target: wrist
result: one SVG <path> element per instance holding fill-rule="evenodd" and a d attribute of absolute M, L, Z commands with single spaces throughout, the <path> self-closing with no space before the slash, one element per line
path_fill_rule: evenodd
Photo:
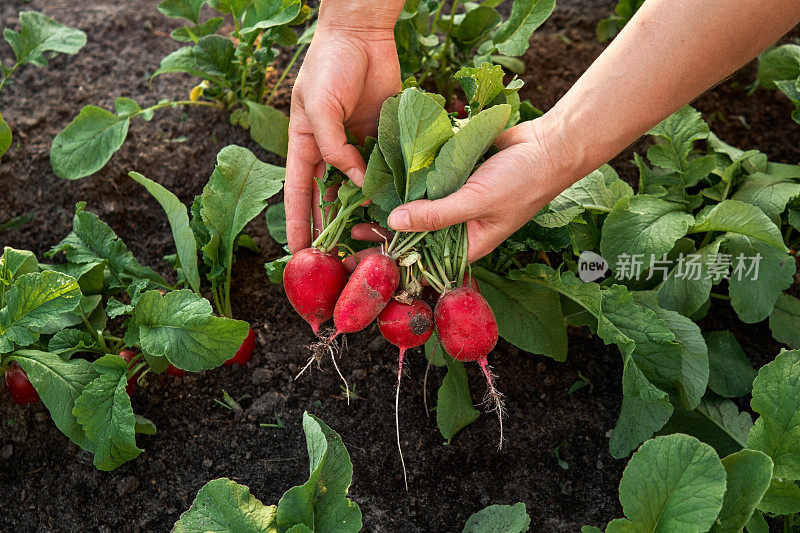
<path fill-rule="evenodd" d="M 388 0 L 379 2 L 374 0 L 321 0 L 320 7 L 317 32 L 344 33 L 384 37 L 389 36 L 393 39 L 394 27 L 404 4 L 403 0 Z"/>
<path fill-rule="evenodd" d="M 575 136 L 569 135 L 569 121 L 563 117 L 557 108 L 553 108 L 540 117 L 531 121 L 531 130 L 532 142 L 538 154 L 545 154 L 546 160 L 544 172 L 558 182 L 556 186 L 564 188 L 568 187 L 595 169 L 585 170 L 587 166 L 586 151 L 574 143 Z"/>

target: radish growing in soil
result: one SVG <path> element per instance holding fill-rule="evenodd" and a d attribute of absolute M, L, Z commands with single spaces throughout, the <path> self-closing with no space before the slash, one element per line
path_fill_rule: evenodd
<path fill-rule="evenodd" d="M 378 324 L 382 335 L 392 344 L 400 349 L 398 365 L 398 372 L 395 403 L 395 413 L 397 444 L 403 470 L 405 487 L 408 491 L 407 475 L 400 442 L 399 419 L 399 397 L 404 357 L 407 349 L 417 347 L 426 343 L 433 333 L 434 323 L 433 313 L 429 305 L 421 299 L 414 297 L 410 297 L 401 300 L 396 297 L 387 304 L 378 317 Z"/>
<path fill-rule="evenodd" d="M 243 365 L 250 361 L 254 352 L 255 344 L 255 332 L 251 327 L 247 336 L 240 347 L 232 358 L 223 363 L 227 366 L 235 364 Z"/>
<path fill-rule="evenodd" d="M 28 378 L 25 372 L 15 360 L 5 372 L 5 380 L 7 388 L 11 397 L 14 402 L 20 405 L 26 405 L 40 401 L 40 397 Z"/>
<path fill-rule="evenodd" d="M 498 338 L 498 328 L 496 320 L 489 304 L 475 288 L 465 285 L 444 293 L 437 304 L 434 313 L 436 328 L 445 351 L 455 359 L 461 362 L 477 362 L 486 378 L 488 387 L 487 402 L 494 402 L 500 425 L 500 441 L 499 448 L 502 448 L 503 435 L 502 420 L 504 413 L 502 395 L 494 386 L 491 371 L 488 364 L 487 354 L 496 346 Z"/>
<path fill-rule="evenodd" d="M 135 359 L 138 359 L 137 354 L 131 350 L 127 349 L 123 349 L 117 354 L 127 362 L 129 371 L 136 363 Z M 129 396 L 132 396 L 138 389 L 138 385 L 137 381 L 138 377 L 138 372 L 136 372 L 127 379 L 126 391 Z"/>

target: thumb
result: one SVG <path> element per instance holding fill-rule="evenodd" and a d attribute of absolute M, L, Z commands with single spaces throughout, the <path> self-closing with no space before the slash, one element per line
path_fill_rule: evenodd
<path fill-rule="evenodd" d="M 307 114 L 309 122 L 321 155 L 324 161 L 345 173 L 356 185 L 361 186 L 365 175 L 366 165 L 361 155 L 355 147 L 348 144 L 343 122 L 343 116 L 331 105 L 322 104 L 313 112 Z"/>
<path fill-rule="evenodd" d="M 388 224 L 394 231 L 432 231 L 442 229 L 463 222 L 479 218 L 483 213 L 484 204 L 467 184 L 447 197 L 437 200 L 417 200 L 401 206 L 392 211 L 388 218 Z"/>

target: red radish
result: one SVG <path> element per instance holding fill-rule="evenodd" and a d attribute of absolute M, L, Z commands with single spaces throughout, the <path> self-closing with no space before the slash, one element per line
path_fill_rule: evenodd
<path fill-rule="evenodd" d="M 496 346 L 499 334 L 497 323 L 491 308 L 488 303 L 474 287 L 465 285 L 447 292 L 442 296 L 436 306 L 434 313 L 436 328 L 445 351 L 455 359 L 462 362 L 478 362 L 486 378 L 488 387 L 487 400 L 493 401 L 498 414 L 500 426 L 500 447 L 502 447 L 502 427 L 503 405 L 502 396 L 494 386 L 491 371 L 488 364 L 487 354 Z"/>
<path fill-rule="evenodd" d="M 453 112 L 457 113 L 457 118 L 462 119 L 468 118 L 468 114 L 465 107 L 465 102 L 457 97 L 453 99 L 448 107 L 449 112 Z"/>
<path fill-rule="evenodd" d="M 245 339 L 242 344 L 233 357 L 225 362 L 225 366 L 230 366 L 237 363 L 242 366 L 251 360 L 255 346 L 255 331 L 250 327 L 248 335 Z"/>
<path fill-rule="evenodd" d="M 14 402 L 20 405 L 25 405 L 40 401 L 40 397 L 28 378 L 25 372 L 15 360 L 5 372 L 5 382 L 11 397 Z"/>
<path fill-rule="evenodd" d="M 288 299 L 298 314 L 310 324 L 315 334 L 319 332 L 320 326 L 333 316 L 335 304 L 347 282 L 347 271 L 342 262 L 335 254 L 327 253 L 312 247 L 300 251 L 294 254 L 285 267 L 283 279 L 284 288 Z"/>
<path fill-rule="evenodd" d="M 126 391 L 129 396 L 132 396 L 138 389 L 137 378 L 138 380 L 138 373 L 129 377 L 127 383 L 126 387 Z M 131 369 L 131 362 L 137 354 L 131 350 L 127 349 L 124 349 L 119 352 L 119 356 L 123 358 L 128 364 L 128 368 Z"/>
<path fill-rule="evenodd" d="M 183 376 L 187 374 L 187 371 L 181 369 L 177 367 L 170 363 L 166 370 L 167 374 L 175 377 L 179 377 Z"/>
<path fill-rule="evenodd" d="M 407 349 L 417 347 L 426 343 L 433 333 L 434 323 L 434 317 L 430 305 L 418 298 L 411 297 L 407 303 L 396 299 L 390 300 L 378 317 L 378 325 L 383 336 L 391 343 L 400 348 L 398 367 L 398 373 L 395 404 L 395 409 L 397 444 L 403 469 L 405 486 L 408 491 L 407 476 L 400 442 L 399 419 L 399 398 L 404 356 Z"/>

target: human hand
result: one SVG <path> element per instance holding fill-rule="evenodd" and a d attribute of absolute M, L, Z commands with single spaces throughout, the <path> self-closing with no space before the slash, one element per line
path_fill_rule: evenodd
<path fill-rule="evenodd" d="M 401 206 L 392 211 L 388 220 L 390 228 L 399 231 L 434 231 L 462 222 L 467 222 L 469 245 L 468 260 L 472 262 L 486 255 L 527 222 L 543 207 L 577 179 L 572 157 L 566 149 L 558 120 L 546 115 L 542 118 L 520 124 L 506 131 L 498 137 L 495 143 L 501 151 L 482 164 L 458 191 L 440 200 L 417 200 Z"/>
<path fill-rule="evenodd" d="M 312 177 L 322 175 L 322 162 L 336 166 L 358 185 L 363 183 L 366 164 L 356 148 L 347 143 L 345 128 L 352 132 L 361 140 L 368 135 L 376 136 L 378 117 L 382 103 L 401 89 L 400 71 L 392 29 L 403 2 L 395 10 L 370 8 L 369 21 L 365 20 L 365 7 L 360 14 L 352 11 L 358 2 L 326 3 L 322 6 L 332 6 L 320 13 L 317 32 L 310 46 L 293 88 L 290 118 L 285 193 L 287 235 L 290 249 L 293 253 L 310 245 L 312 241 L 311 220 L 312 209 L 315 233 L 320 230 L 319 193 Z M 355 25 L 351 28 L 341 25 L 351 21 Z"/>

